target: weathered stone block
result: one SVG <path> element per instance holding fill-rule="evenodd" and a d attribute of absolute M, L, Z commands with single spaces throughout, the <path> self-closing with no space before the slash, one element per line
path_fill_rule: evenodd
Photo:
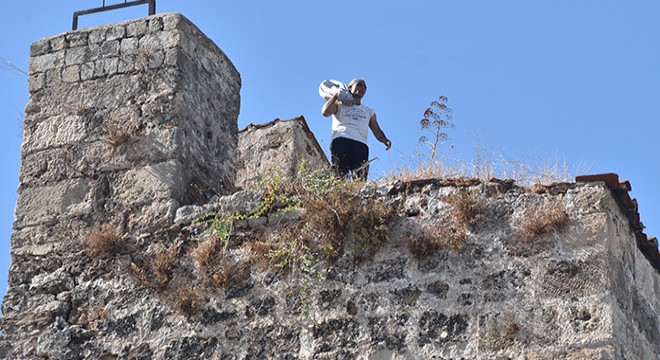
<path fill-rule="evenodd" d="M 50 41 L 51 51 L 56 52 L 66 49 L 69 47 L 69 43 L 65 35 L 59 35 L 54 37 L 49 40 Z"/>
<path fill-rule="evenodd" d="M 66 51 L 65 60 L 65 64 L 68 65 L 82 64 L 88 60 L 88 47 L 78 47 L 76 48 L 71 48 Z"/>
<path fill-rule="evenodd" d="M 269 123 L 261 125 L 252 124 L 239 132 L 238 153 L 237 186 L 248 187 L 257 183 L 266 175 L 280 173 L 290 178 L 297 176 L 303 161 L 307 172 L 319 170 L 329 166 L 327 158 L 309 129 L 303 116 L 289 120 L 275 120 Z"/>
<path fill-rule="evenodd" d="M 33 57 L 45 54 L 46 53 L 51 49 L 51 45 L 49 40 L 47 39 L 43 39 L 31 44 L 30 49 L 30 56 Z"/>
<path fill-rule="evenodd" d="M 188 177 L 183 171 L 184 167 L 177 159 L 152 165 L 115 175 L 111 181 L 111 186 L 115 201 L 129 207 L 135 205 L 148 204 L 158 201 L 166 201 L 170 199 L 175 199 L 182 203 L 184 202 L 186 193 L 188 188 Z"/>
<path fill-rule="evenodd" d="M 16 214 L 14 228 L 19 229 L 28 226 L 38 225 L 55 221 L 62 215 L 74 215 L 88 214 L 92 211 L 92 207 L 90 195 L 91 183 L 90 179 L 73 179 L 64 181 L 54 185 L 42 187 L 30 188 L 24 190 L 20 192 L 16 207 Z"/>
<path fill-rule="evenodd" d="M 46 70 L 45 85 L 47 87 L 55 87 L 62 84 L 62 68 L 56 68 L 54 69 L 50 69 Z"/>
<path fill-rule="evenodd" d="M 120 44 L 120 40 L 114 40 L 112 41 L 107 41 L 101 44 L 101 56 L 104 57 L 114 57 L 119 55 Z"/>
<path fill-rule="evenodd" d="M 164 52 L 160 51 L 156 51 L 149 55 L 148 68 L 152 70 L 153 70 L 161 68 L 165 60 L 165 56 Z"/>
<path fill-rule="evenodd" d="M 34 74 L 46 71 L 47 70 L 56 68 L 61 67 L 64 63 L 64 52 L 55 52 L 41 55 L 31 58 L 28 69 L 30 74 Z"/>
<path fill-rule="evenodd" d="M 115 57 L 111 58 L 105 58 L 103 64 L 103 72 L 105 76 L 110 76 L 114 75 L 118 73 L 119 58 L 118 57 Z"/>
<path fill-rule="evenodd" d="M 607 258 L 606 254 L 596 252 L 585 259 L 570 259 L 552 260 L 544 268 L 538 279 L 541 291 L 546 298 L 565 298 L 589 296 L 611 291 L 612 285 L 608 275 Z"/>
<path fill-rule="evenodd" d="M 61 221 L 54 224 L 50 221 L 40 225 L 23 227 L 12 232 L 11 239 L 11 248 L 12 255 L 21 256 L 46 257 L 45 261 L 47 261 L 50 255 L 66 250 L 72 252 L 78 251 L 82 246 L 82 241 L 83 235 L 89 231 L 87 222 L 78 217 L 73 217 L 65 219 L 60 219 Z"/>
<path fill-rule="evenodd" d="M 88 39 L 89 46 L 102 43 L 106 40 L 106 31 L 103 29 L 94 29 L 89 32 Z"/>
<path fill-rule="evenodd" d="M 93 79 L 95 66 L 94 62 L 88 62 L 86 63 L 81 65 L 80 72 L 80 77 L 82 81 L 85 81 Z"/>
<path fill-rule="evenodd" d="M 120 47 L 120 54 L 123 55 L 132 54 L 137 50 L 138 46 L 138 39 L 134 37 L 130 37 L 132 38 L 126 38 L 121 40 Z"/>
<path fill-rule="evenodd" d="M 126 36 L 126 28 L 124 25 L 118 24 L 115 26 L 113 26 L 109 28 L 106 32 L 106 40 L 105 38 L 106 43 L 110 42 L 114 40 L 120 39 Z"/>
<path fill-rule="evenodd" d="M 590 214 L 570 216 L 564 230 L 556 235 L 556 240 L 562 249 L 573 251 L 594 246 L 605 241 L 608 237 L 607 230 L 607 216 L 603 213 Z"/>
<path fill-rule="evenodd" d="M 94 69 L 93 78 L 97 78 L 106 76 L 105 71 L 105 59 L 101 59 L 99 60 L 94 61 Z"/>
<path fill-rule="evenodd" d="M 148 21 L 148 32 L 150 33 L 154 33 L 163 31 L 163 18 L 161 17 L 150 17 Z"/>
<path fill-rule="evenodd" d="M 22 188 L 47 186 L 64 180 L 84 177 L 87 175 L 94 176 L 99 163 L 102 162 L 103 149 L 98 149 L 95 144 L 90 144 L 86 146 L 67 146 L 44 149 L 37 152 L 23 154 L 23 165 L 21 168 L 19 176 Z M 95 159 L 90 159 L 89 156 L 99 156 Z"/>
<path fill-rule="evenodd" d="M 27 153 L 74 143 L 82 141 L 86 138 L 88 129 L 84 118 L 76 115 L 65 115 L 51 118 L 38 124 L 34 132 L 26 134 L 23 146 L 23 150 Z"/>
<path fill-rule="evenodd" d="M 152 203 L 138 208 L 132 212 L 128 219 L 127 226 L 127 230 L 136 233 L 152 231 L 170 227 L 175 218 L 177 209 L 180 207 L 179 201 L 172 199 L 165 201 L 155 201 Z"/>
<path fill-rule="evenodd" d="M 44 73 L 37 73 L 39 74 L 30 75 L 28 79 L 28 90 L 31 94 L 32 93 L 36 92 L 42 89 L 46 84 L 46 74 Z"/>
<path fill-rule="evenodd" d="M 62 80 L 67 83 L 71 83 L 80 81 L 81 79 L 80 70 L 80 66 L 78 65 L 75 65 L 71 66 L 65 67 L 62 73 Z"/>
<path fill-rule="evenodd" d="M 89 34 L 88 30 L 83 30 L 79 31 L 75 31 L 65 34 L 65 37 L 70 47 L 86 46 L 88 43 L 88 34 Z"/>

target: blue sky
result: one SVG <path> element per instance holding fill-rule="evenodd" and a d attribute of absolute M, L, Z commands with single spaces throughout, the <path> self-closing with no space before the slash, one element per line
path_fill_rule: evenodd
<path fill-rule="evenodd" d="M 660 235 L 660 173 L 657 160 L 660 129 L 660 32 L 660 1 L 567 0 L 503 1 L 440 0 L 376 1 L 354 0 L 244 0 L 238 1 L 158 0 L 157 12 L 178 11 L 190 19 L 228 55 L 242 75 L 240 126 L 303 115 L 322 146 L 328 153 L 330 121 L 319 114 L 323 102 L 317 92 L 319 82 L 327 78 L 347 82 L 358 76 L 366 80 L 369 88 L 363 102 L 376 110 L 380 125 L 394 145 L 389 152 L 371 136 L 371 158 L 379 157 L 372 167 L 370 177 L 376 179 L 406 165 L 415 167 L 421 133 L 418 122 L 428 104 L 442 94 L 448 97 L 456 128 L 448 132 L 454 149 L 451 155 L 469 162 L 475 159 L 474 146 L 482 149 L 481 156 L 512 159 L 532 164 L 559 162 L 580 173 L 615 172 L 632 183 L 631 195 L 639 200 L 641 219 L 649 236 Z M 0 67 L 0 116 L 3 126 L 0 136 L 3 169 L 0 179 L 0 297 L 6 292 L 11 228 L 19 173 L 22 113 L 28 99 L 27 76 Z M 4 1 L 0 15 L 0 56 L 25 71 L 28 67 L 29 47 L 33 41 L 70 30 L 73 11 L 99 6 L 102 1 L 33 1 Z M 80 17 L 80 28 L 147 15 L 146 5 L 101 15 Z M 124 1 L 107 0 L 108 5 Z"/>

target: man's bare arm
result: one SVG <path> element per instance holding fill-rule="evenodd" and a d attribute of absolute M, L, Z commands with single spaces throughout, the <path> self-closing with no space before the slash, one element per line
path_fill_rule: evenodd
<path fill-rule="evenodd" d="M 371 130 L 376 138 L 378 140 L 384 144 L 386 145 L 386 150 L 389 150 L 391 147 L 391 141 L 387 138 L 377 122 L 376 114 L 374 114 L 370 120 L 369 122 L 369 126 Z"/>
<path fill-rule="evenodd" d="M 323 106 L 321 110 L 323 116 L 326 117 L 330 116 L 336 113 L 338 109 L 338 101 L 337 99 L 338 93 L 336 93 L 329 98 Z"/>

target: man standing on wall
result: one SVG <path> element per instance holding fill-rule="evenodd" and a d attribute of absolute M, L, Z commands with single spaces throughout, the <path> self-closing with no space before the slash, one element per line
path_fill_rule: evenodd
<path fill-rule="evenodd" d="M 340 176 L 347 177 L 351 172 L 354 179 L 367 180 L 369 150 L 367 144 L 368 128 L 370 128 L 377 140 L 386 145 L 386 150 L 390 150 L 391 142 L 380 128 L 377 122 L 375 111 L 361 103 L 367 88 L 364 79 L 354 79 L 349 84 L 348 88 L 354 99 L 354 105 L 344 104 L 337 99 L 338 92 L 331 96 L 322 107 L 322 115 L 327 117 L 332 115 L 331 153 L 333 170 Z"/>

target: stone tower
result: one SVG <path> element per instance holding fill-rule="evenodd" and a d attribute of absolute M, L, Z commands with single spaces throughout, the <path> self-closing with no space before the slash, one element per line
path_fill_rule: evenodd
<path fill-rule="evenodd" d="M 133 21 L 72 32 L 41 40 L 31 46 L 29 89 L 31 96 L 26 112 L 19 195 L 15 228 L 22 229 L 61 222 L 65 219 L 86 219 L 102 213 L 127 213 L 126 226 L 130 229 L 153 225 L 171 216 L 178 206 L 204 200 L 213 195 L 232 191 L 236 171 L 234 163 L 237 140 L 237 120 L 239 109 L 240 75 L 223 52 L 183 16 L 176 14 L 165 14 Z"/>
<path fill-rule="evenodd" d="M 73 286 L 73 277 L 56 264 L 76 264 L 90 230 L 110 225 L 117 234 L 146 232 L 172 224 L 176 209 L 183 205 L 207 201 L 211 196 L 232 193 L 236 174 L 237 122 L 240 105 L 240 75 L 226 55 L 192 23 L 180 14 L 168 13 L 126 22 L 69 32 L 38 41 L 30 47 L 29 82 L 30 100 L 26 107 L 19 192 L 11 241 L 12 262 L 9 279 L 9 291 L 3 302 L 4 324 L 16 327 L 17 333 L 37 328 L 39 321 L 51 322 L 54 316 L 70 311 L 70 300 L 47 296 L 36 299 L 35 292 L 46 289 L 46 293 L 56 294 Z M 28 304 L 33 315 L 25 316 Z"/>

